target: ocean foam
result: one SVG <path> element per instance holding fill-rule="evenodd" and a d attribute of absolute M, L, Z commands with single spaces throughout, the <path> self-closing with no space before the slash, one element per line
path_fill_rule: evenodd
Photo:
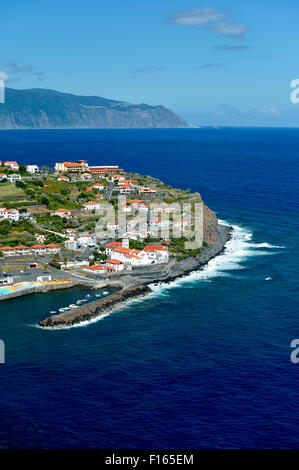
<path fill-rule="evenodd" d="M 235 274 L 232 272 L 247 268 L 242 264 L 248 257 L 272 255 L 277 253 L 268 249 L 281 249 L 286 247 L 272 245 L 266 242 L 258 244 L 252 243 L 253 233 L 248 229 L 236 225 L 232 225 L 223 220 L 219 220 L 219 224 L 233 227 L 231 239 L 226 244 L 223 253 L 209 261 L 202 269 L 189 274 L 167 284 L 165 283 L 151 284 L 150 288 L 159 295 L 163 295 L 166 290 L 184 285 L 187 287 L 189 283 L 194 285 L 194 281 L 209 282 L 216 277 L 230 277 Z M 267 248 L 267 250 L 259 250 L 259 248 Z"/>
<path fill-rule="evenodd" d="M 211 282 L 214 277 L 230 277 L 233 275 L 232 271 L 238 271 L 246 268 L 242 263 L 249 257 L 270 255 L 275 253 L 268 250 L 271 249 L 282 249 L 286 247 L 272 245 L 266 242 L 257 244 L 251 242 L 254 234 L 248 229 L 236 225 L 232 225 L 223 220 L 219 220 L 219 224 L 232 227 L 232 234 L 230 239 L 226 244 L 223 253 L 210 260 L 202 269 L 193 272 L 168 283 L 158 282 L 160 283 L 153 283 L 149 285 L 153 292 L 146 296 L 136 299 L 132 299 L 128 302 L 118 306 L 112 311 L 100 316 L 87 321 L 83 321 L 77 324 L 61 328 L 62 330 L 71 328 L 84 327 L 102 320 L 111 314 L 118 310 L 123 310 L 129 307 L 133 302 L 142 302 L 154 297 L 168 297 L 170 289 L 182 286 L 188 287 L 188 284 L 194 285 L 194 282 Z M 61 330 L 54 328 L 45 328 L 57 331 Z M 259 250 L 259 248 L 267 248 L 267 251 L 263 250 Z"/>

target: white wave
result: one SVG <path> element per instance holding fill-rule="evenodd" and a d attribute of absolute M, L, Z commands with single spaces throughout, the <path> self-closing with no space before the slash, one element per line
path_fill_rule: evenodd
<path fill-rule="evenodd" d="M 232 235 L 230 240 L 226 243 L 224 252 L 211 260 L 201 269 L 176 280 L 168 284 L 159 283 L 150 285 L 151 288 L 156 294 L 163 295 L 166 290 L 183 285 L 187 287 L 188 285 L 198 281 L 207 282 L 216 277 L 230 277 L 233 275 L 232 271 L 241 270 L 247 268 L 242 263 L 249 257 L 270 255 L 276 253 L 263 250 L 254 250 L 251 248 L 279 248 L 275 246 L 265 243 L 258 244 L 252 243 L 253 233 L 248 229 L 236 225 L 232 225 L 223 220 L 219 220 L 220 225 L 232 226 Z"/>
<path fill-rule="evenodd" d="M 226 244 L 223 253 L 210 260 L 201 270 L 195 271 L 181 278 L 179 278 L 169 283 L 153 283 L 149 285 L 153 292 L 144 297 L 133 299 L 113 309 L 113 311 L 87 321 L 83 321 L 77 324 L 61 328 L 62 330 L 67 329 L 87 326 L 102 320 L 106 317 L 118 310 L 124 310 L 133 303 L 138 302 L 142 302 L 154 297 L 165 298 L 169 297 L 169 290 L 181 286 L 188 287 L 188 284 L 194 285 L 194 282 L 211 282 L 214 277 L 232 277 L 232 271 L 245 269 L 247 267 L 242 264 L 247 258 L 257 256 L 263 256 L 276 253 L 262 250 L 254 250 L 251 248 L 285 248 L 264 243 L 256 244 L 251 242 L 253 234 L 250 230 L 236 225 L 232 225 L 225 221 L 219 220 L 220 224 L 232 227 L 232 234 L 230 239 Z M 45 328 L 49 329 L 58 330 L 55 328 Z"/>
<path fill-rule="evenodd" d="M 266 242 L 258 244 L 252 244 L 252 247 L 258 248 L 262 248 L 277 249 L 283 249 L 287 248 L 285 246 L 273 245 L 270 244 Z"/>

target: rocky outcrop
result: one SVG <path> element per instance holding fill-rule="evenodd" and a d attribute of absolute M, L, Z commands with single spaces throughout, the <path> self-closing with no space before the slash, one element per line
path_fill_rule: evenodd
<path fill-rule="evenodd" d="M 85 321 L 89 321 L 100 316 L 104 315 L 114 309 L 133 299 L 137 299 L 146 295 L 153 291 L 148 286 L 142 285 L 125 288 L 121 291 L 111 295 L 103 299 L 100 299 L 85 306 L 59 314 L 60 315 L 52 316 L 40 322 L 39 325 L 44 328 L 63 328 L 75 325 Z"/>

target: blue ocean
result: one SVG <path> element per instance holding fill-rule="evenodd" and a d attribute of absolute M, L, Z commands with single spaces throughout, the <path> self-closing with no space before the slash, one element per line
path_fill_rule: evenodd
<path fill-rule="evenodd" d="M 155 176 L 174 186 L 199 191 L 205 201 L 223 222 L 233 225 L 233 236 L 222 255 L 212 261 L 202 270 L 170 284 L 155 286 L 152 294 L 88 325 L 57 331 L 42 330 L 35 325 L 50 312 L 87 294 L 81 289 L 39 294 L 0 303 L 0 337 L 6 343 L 6 365 L 0 365 L 0 448 L 296 448 L 299 444 L 299 411 L 297 395 L 299 387 L 299 365 L 290 361 L 290 342 L 299 336 L 298 305 L 298 246 L 299 219 L 298 202 L 299 129 L 243 128 L 151 130 L 94 130 L 0 131 L 0 159 L 43 165 L 53 165 L 55 161 L 85 159 L 94 164 L 119 165 L 125 169 Z"/>

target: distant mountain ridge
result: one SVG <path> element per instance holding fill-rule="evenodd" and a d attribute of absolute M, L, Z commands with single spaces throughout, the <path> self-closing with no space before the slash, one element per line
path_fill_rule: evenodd
<path fill-rule="evenodd" d="M 79 96 L 68 93 L 64 93 L 53 90 L 41 89 L 34 89 L 20 90 L 5 88 L 5 103 L 0 105 L 0 129 L 35 129 L 108 128 L 184 128 L 189 127 L 184 119 L 170 110 L 162 106 L 152 106 L 145 104 L 137 105 L 95 96 Z"/>

